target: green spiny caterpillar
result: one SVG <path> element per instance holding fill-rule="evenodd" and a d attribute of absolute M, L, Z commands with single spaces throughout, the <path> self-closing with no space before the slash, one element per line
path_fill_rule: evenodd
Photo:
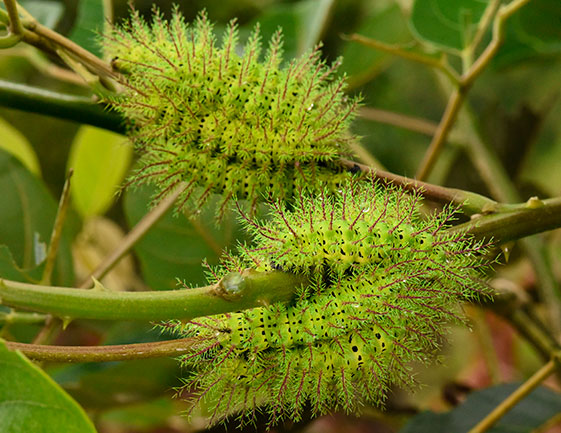
<path fill-rule="evenodd" d="M 210 193 L 223 194 L 225 205 L 233 196 L 250 201 L 252 210 L 257 200 L 267 194 L 275 198 L 290 200 L 297 189 L 307 185 L 323 183 L 340 184 L 347 176 L 334 161 L 347 151 L 348 129 L 357 101 L 348 101 L 344 94 L 345 80 L 333 78 L 339 61 L 330 66 L 321 61 L 319 48 L 283 67 L 281 32 L 275 33 L 263 57 L 258 27 L 250 36 L 241 55 L 237 53 L 238 31 L 234 20 L 229 24 L 219 45 L 206 13 L 201 13 L 194 25 L 189 27 L 177 11 L 167 23 L 156 10 L 151 27 L 134 10 L 131 20 L 122 27 L 115 27 L 102 39 L 106 53 L 113 58 L 113 65 L 122 75 L 123 94 L 107 101 L 129 121 L 131 138 L 141 153 L 141 167 L 131 179 L 131 183 L 151 182 L 158 186 L 161 198 L 179 185 L 184 185 L 180 208 L 190 199 L 197 206 L 203 205 Z"/>
<path fill-rule="evenodd" d="M 450 208 L 424 219 L 419 215 L 420 199 L 397 189 L 382 189 L 374 181 L 351 182 L 334 196 L 325 188 L 318 194 L 302 193 L 291 211 L 278 202 L 271 204 L 271 220 L 259 223 L 244 215 L 246 225 L 253 235 L 254 246 L 241 246 L 239 256 L 229 255 L 221 269 L 212 272 L 214 283 L 229 272 L 251 268 L 265 272 L 277 269 L 306 275 L 310 283 L 301 289 L 295 301 L 288 305 L 272 305 L 235 313 L 199 318 L 186 323 L 177 322 L 166 325 L 180 335 L 201 338 L 197 350 L 181 360 L 192 372 L 184 384 L 192 392 L 193 407 L 202 409 L 212 424 L 233 413 L 240 413 L 243 420 L 251 420 L 257 410 L 267 411 L 272 424 L 284 418 L 298 420 L 306 406 L 316 415 L 334 410 L 357 411 L 365 404 L 381 405 L 390 386 L 395 383 L 406 386 L 413 384 L 409 366 L 410 361 L 428 363 L 441 341 L 444 321 L 462 321 L 459 301 L 490 295 L 479 279 L 480 271 L 487 266 L 483 256 L 488 247 L 464 234 L 448 234 L 445 229 L 453 218 L 454 210 Z"/>

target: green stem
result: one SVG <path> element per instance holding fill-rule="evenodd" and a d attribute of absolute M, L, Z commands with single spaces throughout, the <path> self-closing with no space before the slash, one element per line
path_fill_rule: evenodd
<path fill-rule="evenodd" d="M 305 277 L 281 272 L 259 273 L 247 271 L 242 274 L 236 273 L 229 274 L 217 284 L 200 288 L 165 291 L 133 292 L 116 292 L 97 287 L 90 290 L 59 287 L 40 286 L 7 280 L 0 280 L 0 299 L 3 305 L 53 314 L 68 321 L 76 318 L 106 320 L 137 320 L 154 321 L 178 319 L 188 320 L 197 317 L 246 309 L 278 302 L 286 302 L 292 299 L 295 289 L 307 282 Z"/>
<path fill-rule="evenodd" d="M 41 24 L 32 17 L 29 17 L 23 21 L 23 41 L 40 49 L 44 49 L 50 52 L 61 49 L 84 65 L 87 69 L 101 78 L 110 81 L 118 78 L 118 74 L 106 63 L 84 48 L 69 39 Z"/>
<path fill-rule="evenodd" d="M 11 34 L 16 35 L 23 35 L 23 27 L 19 15 L 17 4 L 16 0 L 4 0 L 5 7 L 8 14 L 10 20 L 9 29 Z"/>
<path fill-rule="evenodd" d="M 4 325 L 15 324 L 15 323 L 22 324 L 40 324 L 44 323 L 48 316 L 43 314 L 35 313 L 26 313 L 12 311 L 8 313 L 4 312 L 0 312 L 0 324 Z"/>
<path fill-rule="evenodd" d="M 502 0 L 491 0 L 488 4 L 478 24 L 477 30 L 475 34 L 468 47 L 463 51 L 468 51 L 468 57 L 472 58 L 478 46 L 481 42 L 488 28 L 491 24 L 495 16 L 500 5 Z"/>
<path fill-rule="evenodd" d="M 291 298 L 296 287 L 306 282 L 305 277 L 280 272 L 258 273 L 248 271 L 242 275 L 235 273 L 229 275 L 218 284 L 201 288 L 170 291 L 136 292 L 117 292 L 95 289 L 89 290 L 41 286 L 5 280 L 0 280 L 0 299 L 5 305 L 49 313 L 66 319 L 83 318 L 109 320 L 167 320 L 179 318 L 185 319 L 250 308 L 267 303 L 287 301 Z M 526 204 L 514 206 L 497 214 L 481 217 L 466 224 L 451 228 L 450 232 L 465 231 L 478 237 L 492 237 L 497 241 L 509 240 L 534 233 L 538 227 L 543 230 L 561 226 L 561 197 L 544 201 L 532 200 Z M 234 303 L 230 298 L 232 286 L 239 289 L 240 294 Z M 451 194 L 447 189 L 443 189 L 443 193 Z M 419 188 L 423 185 L 416 184 L 414 188 Z"/>
<path fill-rule="evenodd" d="M 7 12 L 3 9 L 0 8 L 0 24 L 7 29 L 8 29 L 10 22 L 9 16 Z"/>
<path fill-rule="evenodd" d="M 502 402 L 487 416 L 473 428 L 468 433 L 483 433 L 489 429 L 501 418 L 518 403 L 538 386 L 558 368 L 559 358 L 560 354 L 559 353 L 551 360 L 539 370 L 507 398 Z"/>
<path fill-rule="evenodd" d="M 56 258 L 61 237 L 69 201 L 70 187 L 70 180 L 74 171 L 71 169 L 67 175 L 64 185 L 56 215 L 50 240 L 41 281 L 42 286 L 50 284 Z"/>
<path fill-rule="evenodd" d="M 460 85 L 454 89 L 450 96 L 444 112 L 440 122 L 425 154 L 415 177 L 420 180 L 426 179 L 432 170 L 441 152 L 450 131 L 456 119 L 458 113 L 464 101 L 470 87 Z"/>
<path fill-rule="evenodd" d="M 21 38 L 20 36 L 11 34 L 6 36 L 0 37 L 0 49 L 5 49 L 10 48 L 14 46 L 20 42 Z"/>
<path fill-rule="evenodd" d="M 473 219 L 469 222 L 452 227 L 449 231 L 454 232 L 467 231 L 472 234 L 477 238 L 493 239 L 494 242 L 506 243 L 506 242 L 561 227 L 561 197 L 554 198 L 545 200 L 531 199 L 526 203 L 518 205 L 511 205 L 510 209 L 488 215 L 484 215 Z"/>
<path fill-rule="evenodd" d="M 196 339 L 192 338 L 181 339 L 157 342 L 120 345 L 98 346 L 54 346 L 9 342 L 5 342 L 6 346 L 11 350 L 18 350 L 29 358 L 40 361 L 75 363 L 76 362 L 111 362 L 162 357 L 175 357 L 192 352 L 194 343 L 196 343 Z"/>
<path fill-rule="evenodd" d="M 181 339 L 161 342 L 107 346 L 48 346 L 36 344 L 6 343 L 11 350 L 20 350 L 28 357 L 41 361 L 64 362 L 93 362 L 116 361 L 149 358 L 175 356 L 191 353 L 193 349 L 194 339 Z M 494 302 L 488 301 L 485 305 L 508 320 L 547 361 L 559 348 L 554 339 L 545 332 L 542 327 L 535 323 L 530 314 L 525 314 L 525 304 L 516 293 L 497 289 L 497 294 Z M 44 320 L 46 316 L 34 313 L 13 313 L 6 314 L 9 323 L 15 322 L 32 323 L 39 319 Z M 4 316 L 0 315 L 0 323 Z"/>
<path fill-rule="evenodd" d="M 505 22 L 517 11 L 532 0 L 513 0 L 508 4 L 501 6 L 498 11 L 493 22 L 493 36 L 491 41 L 482 53 L 469 69 L 469 70 L 465 72 L 461 79 L 462 84 L 468 86 L 472 84 L 475 80 L 483 71 L 497 52 L 504 39 Z"/>
<path fill-rule="evenodd" d="M 406 59 L 432 67 L 442 72 L 453 82 L 459 82 L 459 77 L 457 73 L 448 63 L 445 57 L 437 58 L 404 49 L 399 46 L 389 44 L 357 34 L 353 34 L 345 38 L 350 41 L 357 42 L 365 46 L 369 47 Z"/>
<path fill-rule="evenodd" d="M 121 118 L 113 113 L 108 111 L 94 102 L 92 98 L 59 93 L 6 81 L 0 79 L 0 105 L 25 111 L 52 116 L 87 124 L 122 133 L 124 132 L 124 126 Z"/>

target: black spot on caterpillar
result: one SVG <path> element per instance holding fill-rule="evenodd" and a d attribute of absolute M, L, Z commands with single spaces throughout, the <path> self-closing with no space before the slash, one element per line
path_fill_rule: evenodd
<path fill-rule="evenodd" d="M 215 275 L 217 280 L 229 272 L 252 268 L 264 272 L 279 268 L 307 275 L 310 283 L 301 289 L 294 301 L 287 305 L 273 305 L 240 312 L 199 318 L 185 324 L 177 323 L 173 325 L 180 335 L 201 338 L 195 354 L 183 357 L 182 362 L 193 371 L 186 384 L 193 392 L 193 408 L 204 408 L 212 424 L 230 414 L 239 413 L 249 421 L 258 408 L 267 412 L 272 423 L 284 418 L 298 419 L 307 404 L 315 415 L 338 409 L 356 413 L 363 404 L 382 404 L 391 384 L 411 385 L 412 380 L 408 365 L 412 361 L 428 362 L 442 338 L 442 327 L 446 321 L 462 320 L 457 301 L 489 295 L 486 286 L 480 283 L 480 270 L 486 266 L 483 256 L 487 246 L 462 234 L 451 235 L 444 231 L 453 217 L 453 209 L 448 209 L 424 219 L 419 215 L 419 198 L 395 189 L 382 189 L 374 183 L 361 181 L 344 186 L 339 195 L 333 196 L 325 189 L 313 195 L 304 193 L 290 211 L 277 201 L 271 204 L 272 218 L 260 223 L 244 215 L 247 227 L 253 236 L 254 246 L 241 246 L 239 255 L 230 257 Z"/>
<path fill-rule="evenodd" d="M 112 64 L 122 73 L 123 94 L 106 100 L 133 125 L 129 132 L 131 139 L 142 153 L 140 167 L 131 178 L 129 184 L 150 182 L 161 188 L 158 200 L 182 184 L 183 191 L 178 206 L 183 207 L 189 199 L 191 208 L 201 206 L 211 193 L 222 194 L 224 202 L 220 209 L 234 196 L 249 201 L 253 210 L 257 200 L 265 196 L 290 200 L 298 189 L 306 185 L 331 184 L 333 189 L 347 178 L 347 173 L 337 165 L 336 160 L 347 151 L 347 143 L 351 136 L 347 131 L 357 103 L 344 95 L 344 79 L 333 77 L 339 61 L 330 66 L 324 65 L 318 49 L 282 67 L 282 38 L 280 32 L 275 33 L 263 57 L 258 27 L 250 37 L 241 56 L 237 53 L 238 31 L 234 21 L 228 26 L 219 44 L 207 16 L 202 12 L 192 26 L 187 25 L 179 13 L 175 12 L 170 22 L 164 20 L 158 12 L 149 27 L 136 11 L 129 22 L 120 27 L 113 27 L 103 40 L 105 52 L 113 58 Z"/>

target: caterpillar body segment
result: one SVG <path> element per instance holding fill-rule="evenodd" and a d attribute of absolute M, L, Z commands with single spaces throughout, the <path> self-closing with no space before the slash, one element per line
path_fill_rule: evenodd
<path fill-rule="evenodd" d="M 228 346 L 229 342 L 224 342 L 220 354 L 215 357 L 216 362 L 210 363 L 200 362 L 195 381 L 200 391 L 199 396 L 205 406 L 217 408 L 217 413 L 230 413 L 240 411 L 248 415 L 256 404 L 267 407 L 275 417 L 281 418 L 287 415 L 298 419 L 303 403 L 309 400 L 313 405 L 314 412 L 323 413 L 328 409 L 338 408 L 348 410 L 357 410 L 363 397 L 357 390 L 361 388 L 366 379 L 370 384 L 384 376 L 375 364 L 371 365 L 369 358 L 375 358 L 382 365 L 388 362 L 388 347 L 380 333 L 373 333 L 379 337 L 368 342 L 353 332 L 349 332 L 335 339 L 321 340 L 306 344 L 295 344 L 289 347 L 261 349 L 254 347 L 240 352 L 238 347 Z M 238 397 L 231 400 L 226 397 L 231 393 Z M 352 399 L 343 403 L 338 396 Z M 216 380 L 216 369 L 221 371 L 221 376 Z M 385 389 L 388 384 L 380 382 L 379 386 Z"/>

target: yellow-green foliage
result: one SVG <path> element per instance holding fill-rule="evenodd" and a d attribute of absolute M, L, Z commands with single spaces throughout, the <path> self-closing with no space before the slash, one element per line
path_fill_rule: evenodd
<path fill-rule="evenodd" d="M 363 404 L 381 405 L 391 384 L 409 385 L 413 383 L 408 365 L 412 361 L 428 362 L 440 344 L 444 321 L 461 320 L 459 302 L 489 294 L 479 278 L 486 247 L 463 234 L 448 234 L 445 230 L 453 216 L 451 209 L 424 219 L 419 214 L 419 199 L 396 189 L 383 189 L 372 183 L 362 181 L 344 186 L 338 195 L 332 195 L 326 190 L 319 194 L 303 194 L 290 211 L 280 203 L 271 205 L 271 220 L 258 223 L 246 216 L 247 227 L 253 235 L 254 245 L 240 247 L 240 254 L 229 258 L 218 272 L 214 273 L 213 282 L 228 272 L 251 268 L 261 271 L 282 270 L 306 275 L 310 282 L 290 305 L 272 305 L 241 312 L 200 318 L 185 324 L 175 323 L 167 325 L 181 335 L 202 338 L 195 354 L 183 357 L 182 361 L 192 372 L 185 385 L 193 391 L 193 405 L 205 410 L 213 423 L 232 413 L 239 413 L 251 420 L 256 410 L 266 411 L 273 423 L 285 417 L 298 420 L 306 406 L 315 414 L 322 414 L 333 410 L 358 411 Z"/>
<path fill-rule="evenodd" d="M 347 129 L 357 103 L 344 96 L 344 80 L 333 76 L 339 62 L 327 67 L 316 50 L 283 66 L 281 33 L 277 31 L 263 56 L 258 27 L 250 37 L 240 55 L 238 48 L 238 32 L 234 21 L 229 25 L 218 44 L 211 24 L 203 12 L 192 26 L 186 24 L 177 11 L 169 23 L 157 13 L 151 26 L 134 13 L 129 23 L 115 28 L 104 37 L 105 52 L 112 57 L 115 68 L 122 73 L 124 93 L 108 102 L 128 120 L 131 137 L 141 154 L 141 166 L 131 182 L 149 181 L 159 187 L 162 197 L 184 181 L 180 207 L 189 199 L 199 207 L 211 192 L 224 194 L 224 205 L 233 196 L 249 200 L 253 208 L 257 200 L 268 194 L 289 201 L 298 188 L 328 182 L 335 186 L 347 177 L 334 161 L 346 151 L 346 143 L 349 138 Z"/>

